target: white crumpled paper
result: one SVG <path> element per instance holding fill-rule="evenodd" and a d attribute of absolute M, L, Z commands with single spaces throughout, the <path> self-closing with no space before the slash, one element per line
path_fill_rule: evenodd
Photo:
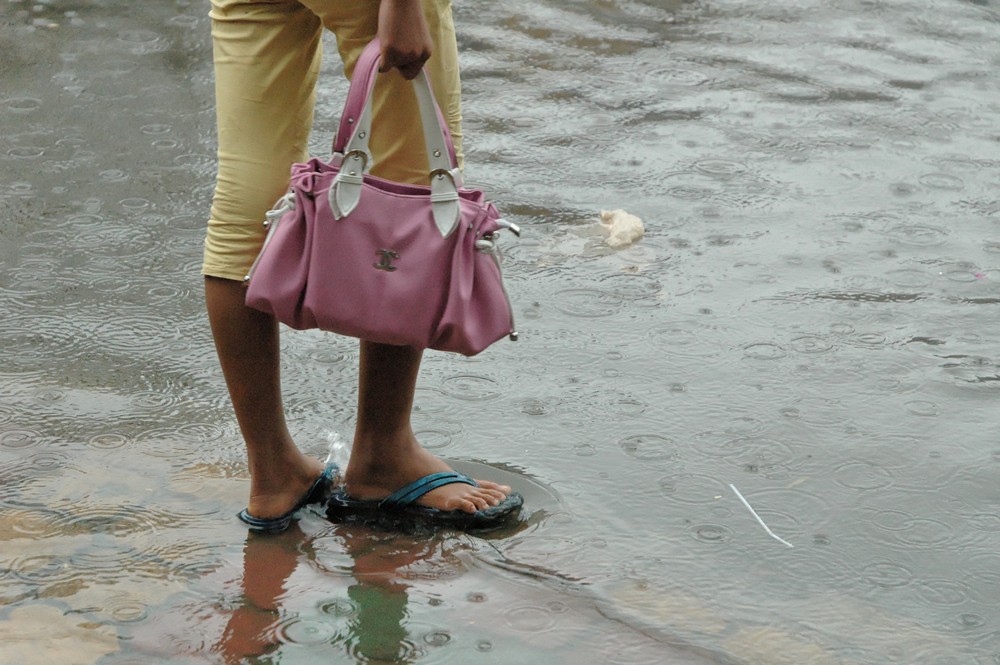
<path fill-rule="evenodd" d="M 610 211 L 604 210 L 600 211 L 600 223 L 607 234 L 604 242 L 611 248 L 619 248 L 631 245 L 643 237 L 644 233 L 644 225 L 640 218 L 623 210 L 619 209 Z"/>

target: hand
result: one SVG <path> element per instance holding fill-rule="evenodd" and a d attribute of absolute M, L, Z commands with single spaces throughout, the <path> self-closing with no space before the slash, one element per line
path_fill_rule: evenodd
<path fill-rule="evenodd" d="M 408 80 L 415 78 L 431 55 L 432 43 L 428 26 L 424 17 L 420 0 L 381 0 L 379 11 L 378 36 L 381 46 L 381 62 L 380 71 L 385 72 L 395 68 Z"/>

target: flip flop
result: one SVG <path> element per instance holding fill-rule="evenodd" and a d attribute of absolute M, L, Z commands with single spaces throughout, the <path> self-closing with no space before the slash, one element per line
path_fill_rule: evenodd
<path fill-rule="evenodd" d="M 415 504 L 416 500 L 432 490 L 448 484 L 461 483 L 478 486 L 475 480 L 456 472 L 443 472 L 428 475 L 401 488 L 386 498 L 379 500 L 363 500 L 350 497 L 342 487 L 332 493 L 327 504 L 327 514 L 330 519 L 339 520 L 360 518 L 400 518 L 415 519 L 431 524 L 463 529 L 497 526 L 518 510 L 523 504 L 523 496 L 513 491 L 498 505 L 479 510 L 473 513 L 457 510 L 447 511 Z"/>
<path fill-rule="evenodd" d="M 272 518 L 259 518 L 252 515 L 245 509 L 238 513 L 238 518 L 249 526 L 250 531 L 261 533 L 277 534 L 283 532 L 288 528 L 295 513 L 305 505 L 322 502 L 328 493 L 339 470 L 338 464 L 330 463 L 309 489 L 291 510 L 282 515 Z"/>

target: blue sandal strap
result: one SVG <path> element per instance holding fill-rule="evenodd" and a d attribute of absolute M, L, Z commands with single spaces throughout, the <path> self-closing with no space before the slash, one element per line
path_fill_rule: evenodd
<path fill-rule="evenodd" d="M 259 518 L 252 515 L 244 508 L 238 515 L 238 518 L 250 527 L 254 531 L 269 533 L 279 533 L 285 531 L 291 523 L 292 515 L 294 511 L 278 517 L 272 518 Z"/>
<path fill-rule="evenodd" d="M 378 507 L 389 509 L 406 507 L 427 493 L 439 487 L 450 484 L 461 483 L 478 486 L 474 480 L 465 475 L 454 472 L 443 472 L 428 475 L 403 487 L 381 501 Z"/>
<path fill-rule="evenodd" d="M 284 514 L 273 518 L 261 518 L 251 515 L 245 508 L 236 516 L 254 531 L 270 533 L 279 533 L 287 529 L 291 522 L 293 515 L 305 505 L 322 501 L 332 484 L 334 477 L 339 471 L 339 466 L 331 462 L 326 466 L 321 474 L 291 510 Z"/>

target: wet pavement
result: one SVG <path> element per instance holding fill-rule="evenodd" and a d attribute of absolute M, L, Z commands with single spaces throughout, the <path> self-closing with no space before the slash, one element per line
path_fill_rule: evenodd
<path fill-rule="evenodd" d="M 429 353 L 421 376 L 415 424 L 433 451 L 515 485 L 529 498 L 520 524 L 489 534 L 391 532 L 329 523 L 315 511 L 279 539 L 250 538 L 235 518 L 248 489 L 243 452 L 208 335 L 198 270 L 215 165 L 210 52 L 206 3 L 4 2 L 0 12 L 0 663 L 451 663 L 994 664 L 1000 656 L 1000 430 L 994 408 L 1000 377 L 1000 82 L 1000 5 L 991 1 L 677 2 L 668 0 L 456 3 L 464 77 L 467 181 L 483 187 L 526 234 L 505 241 L 506 273 L 523 334 L 472 359 Z M 309 331 L 283 336 L 286 405 L 296 438 L 311 453 L 344 459 L 353 417 L 357 343 Z M 598 212 L 621 207 L 643 218 L 647 235 L 632 247 L 613 250 L 602 242 Z M 346 86 L 330 57 L 320 96 L 313 152 L 323 155 Z M 772 539 L 730 487 L 738 488 L 764 524 L 793 548 Z"/>

